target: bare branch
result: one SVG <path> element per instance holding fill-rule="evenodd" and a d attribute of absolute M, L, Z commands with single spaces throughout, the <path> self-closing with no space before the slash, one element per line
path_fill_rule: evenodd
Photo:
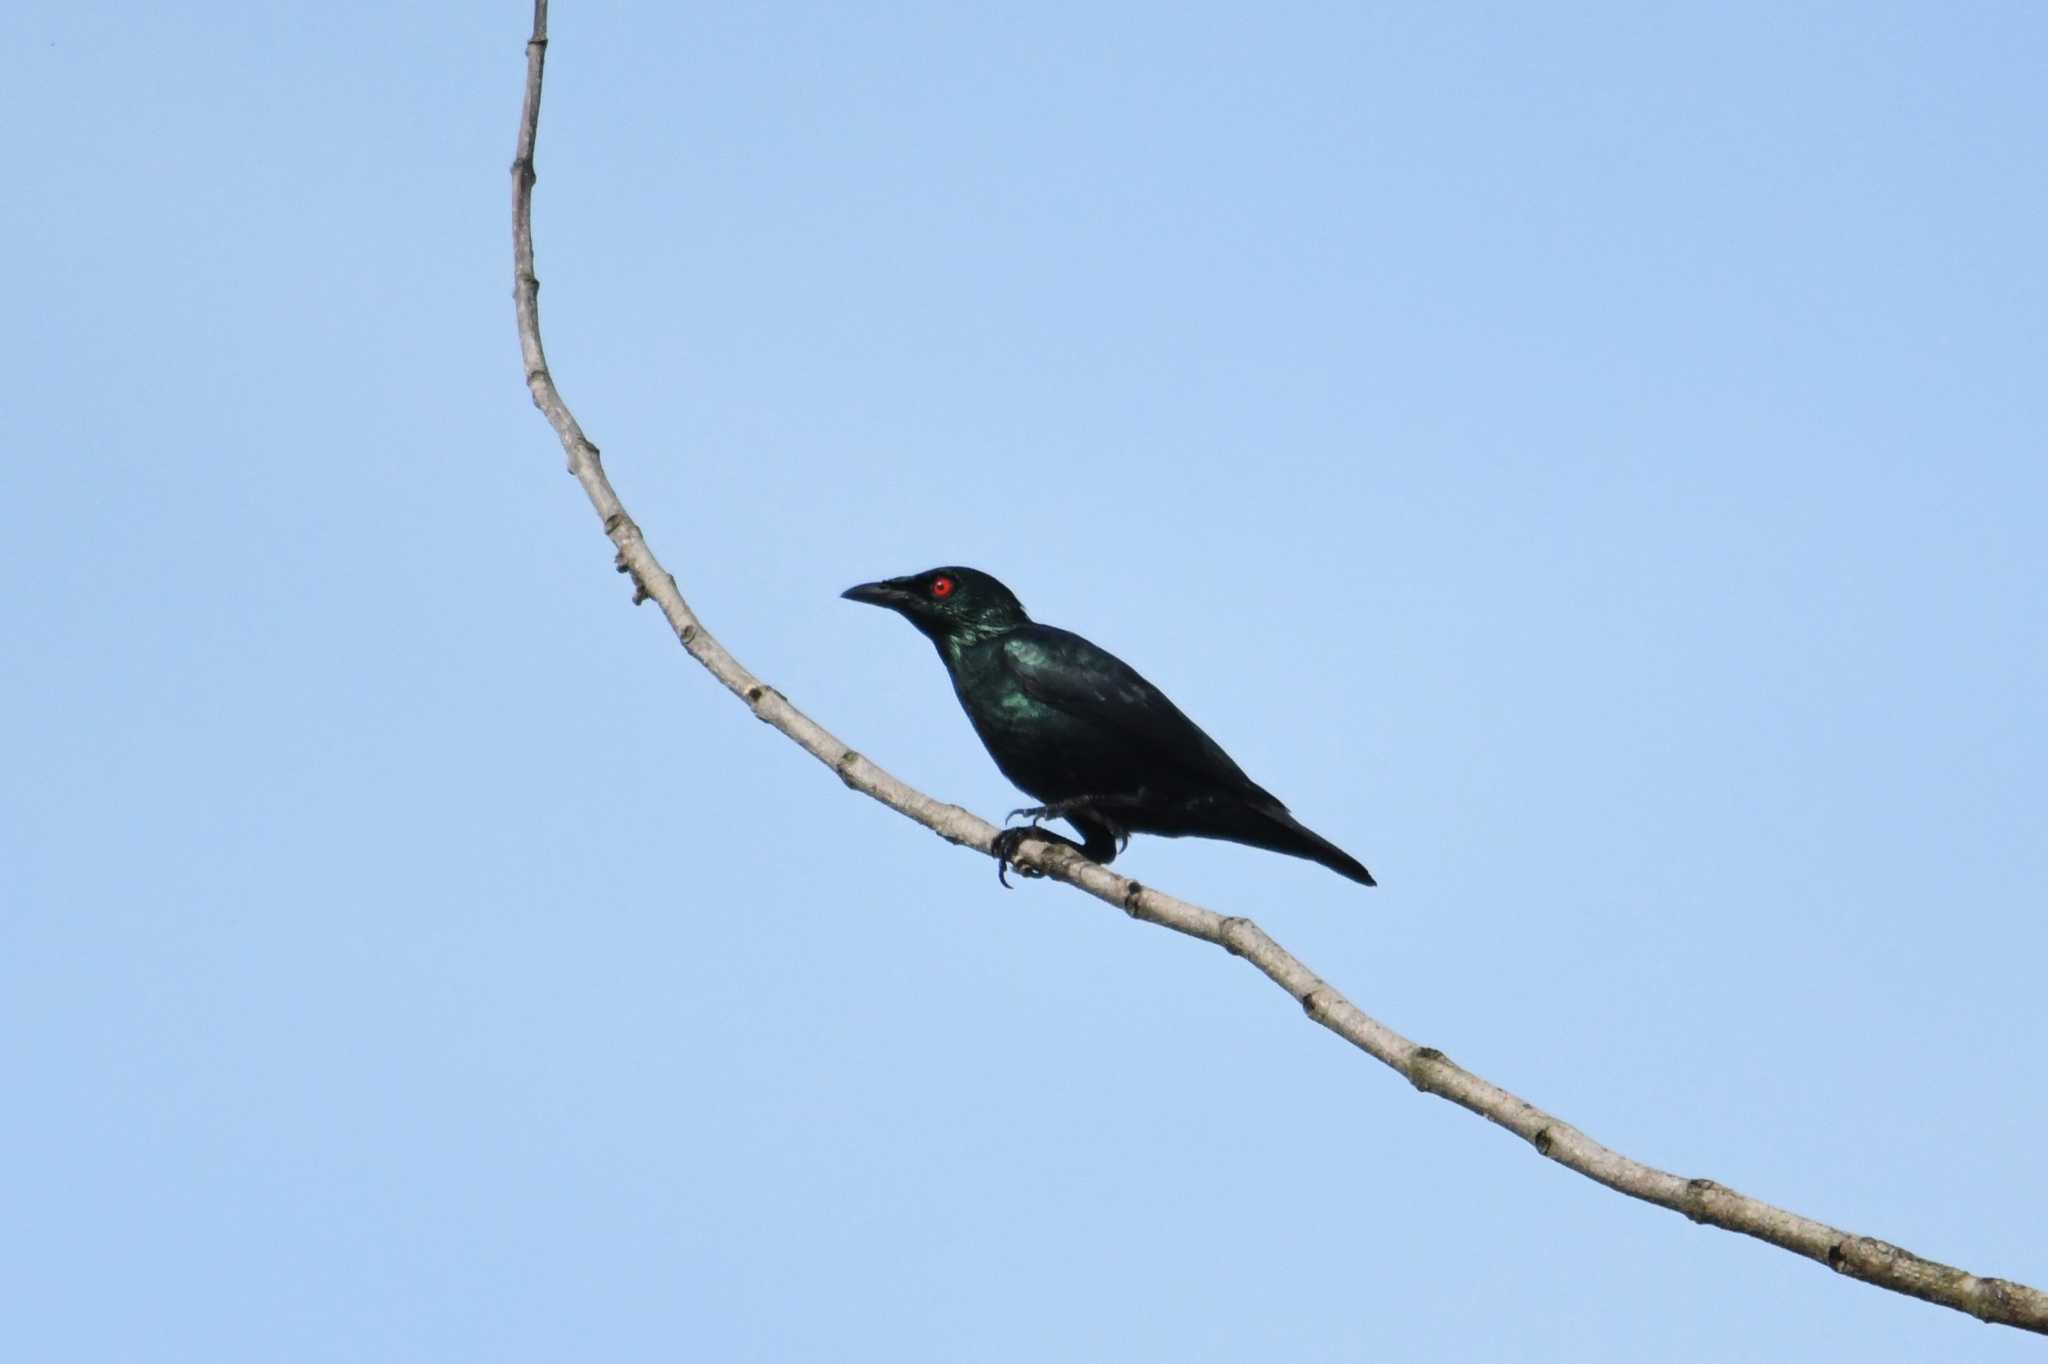
<path fill-rule="evenodd" d="M 1527 1141 L 1543 1156 L 1621 1193 L 1810 1258 L 1850 1277 L 1997 1323 L 2048 1334 L 2048 1293 L 2012 1281 L 1978 1276 L 1768 1204 L 1706 1179 L 1690 1179 L 1644 1165 L 1601 1145 L 1576 1128 L 1390 1029 L 1355 1006 L 1246 917 L 1228 917 L 1141 885 L 1063 848 L 1026 842 L 1016 860 L 1123 910 L 1131 916 L 1219 946 L 1246 960 L 1297 1001 L 1310 1018 L 1402 1075 L 1419 1090 L 1447 1099 Z M 951 841 L 989 854 L 996 828 L 959 806 L 940 802 L 904 783 L 827 732 L 741 665 L 701 624 L 609 484 L 598 453 L 562 399 L 548 370 L 541 342 L 531 226 L 534 155 L 547 36 L 547 0 L 536 0 L 512 186 L 516 313 L 526 379 L 534 401 L 553 427 L 616 552 L 615 567 L 633 578 L 635 601 L 654 600 L 686 651 L 769 725 L 793 740 L 849 785 Z"/>

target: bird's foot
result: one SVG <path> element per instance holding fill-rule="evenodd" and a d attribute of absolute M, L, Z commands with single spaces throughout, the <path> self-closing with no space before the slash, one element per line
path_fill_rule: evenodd
<path fill-rule="evenodd" d="M 1114 798 L 1091 796 L 1078 796 L 1033 807 L 1021 808 L 1010 812 L 1009 819 L 1025 818 L 1030 820 L 1034 825 L 1045 819 L 1066 818 L 1076 814 L 1096 815 L 1103 804 L 1112 802 Z"/>
<path fill-rule="evenodd" d="M 1025 878 L 1037 878 L 1045 875 L 1042 871 L 1017 864 L 1014 860 L 1019 846 L 1026 838 L 1047 837 L 1034 825 L 1021 828 L 1005 828 L 992 841 L 991 850 L 997 860 L 999 882 L 1006 888 L 1012 888 L 1007 879 L 1007 871 L 1013 866 Z"/>
<path fill-rule="evenodd" d="M 1105 864 L 1127 849 L 1130 838 L 1130 830 L 1117 820 L 1106 813 L 1100 805 L 1083 804 L 1074 806 L 1073 813 L 1086 822 L 1076 825 L 1089 834 L 1089 846 L 1083 850 L 1090 857 Z M 1100 840 L 1105 834 L 1111 842 L 1111 847 L 1102 847 Z"/>
<path fill-rule="evenodd" d="M 1074 797 L 1034 807 L 1020 808 L 1009 813 L 1009 819 L 1028 818 L 1035 824 L 1043 819 L 1068 818 L 1078 814 L 1115 827 L 1117 822 L 1106 813 L 1111 809 L 1136 807 L 1144 802 L 1143 792 L 1135 795 L 1121 796 L 1087 795 Z"/>
<path fill-rule="evenodd" d="M 1139 807 L 1144 801 L 1143 793 L 1129 796 L 1082 796 L 1010 812 L 1010 819 L 1029 818 L 1034 828 L 1042 819 L 1063 818 L 1071 820 L 1090 834 L 1091 847 L 1083 850 L 1085 855 L 1106 863 L 1129 847 L 1130 830 L 1108 812 L 1113 809 Z M 1105 832 L 1113 841 L 1114 852 L 1094 847 L 1096 831 Z"/>
<path fill-rule="evenodd" d="M 999 832 L 991 844 L 991 851 L 997 860 L 999 880 L 1007 888 L 1011 887 L 1006 874 L 1012 867 L 1027 879 L 1045 876 L 1045 872 L 1019 864 L 1014 860 L 1019 847 L 1027 839 L 1070 849 L 1084 856 L 1088 855 L 1083 846 L 1063 836 L 1041 828 L 1034 824 L 1026 827 L 1007 828 Z"/>
<path fill-rule="evenodd" d="M 1004 870 L 1022 838 L 1035 837 L 1072 848 L 1083 856 L 1106 866 L 1127 848 L 1131 834 L 1123 823 L 1106 812 L 1110 808 L 1135 807 L 1142 803 L 1142 796 L 1122 797 L 1083 796 L 1009 811 L 1008 820 L 1029 819 L 1029 827 L 1003 830 L 995 846 L 999 862 L 999 877 L 1007 887 Z M 1066 818 L 1088 835 L 1085 845 L 1040 828 L 1041 819 Z M 1028 875 L 1042 875 L 1019 868 Z"/>

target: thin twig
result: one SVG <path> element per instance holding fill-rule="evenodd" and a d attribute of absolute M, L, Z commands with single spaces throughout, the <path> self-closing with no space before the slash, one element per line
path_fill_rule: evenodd
<path fill-rule="evenodd" d="M 1418 1089 L 1451 1101 L 1528 1141 L 1539 1154 L 1616 1191 L 1808 1257 L 1852 1278 L 2002 1324 L 2048 1334 L 2048 1293 L 2008 1280 L 1981 1277 L 1762 1202 L 1707 1179 L 1689 1179 L 1639 1163 L 1599 1144 L 1582 1131 L 1455 1064 L 1440 1051 L 1413 1043 L 1360 1010 L 1247 918 L 1226 916 L 1140 885 L 1064 848 L 1026 842 L 1016 860 L 1146 921 L 1217 945 L 1249 962 L 1297 1001 L 1310 1018 L 1401 1074 Z M 600 457 L 557 391 L 547 368 L 540 335 L 531 227 L 533 163 L 547 36 L 547 0 L 536 0 L 521 122 L 512 174 L 516 312 L 527 381 L 535 404 L 554 427 L 568 456 L 569 469 L 583 487 L 616 550 L 615 567 L 633 578 L 635 601 L 654 600 L 685 649 L 763 720 L 825 764 L 846 784 L 922 824 L 950 842 L 989 853 L 996 828 L 960 807 L 941 802 L 907 785 L 833 736 L 741 665 L 700 623 L 626 511 L 602 469 Z"/>

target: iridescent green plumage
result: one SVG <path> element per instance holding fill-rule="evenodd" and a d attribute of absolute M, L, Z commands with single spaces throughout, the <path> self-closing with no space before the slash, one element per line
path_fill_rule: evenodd
<path fill-rule="evenodd" d="M 975 731 L 1007 778 L 1044 804 L 1021 815 L 1063 818 L 1084 835 L 1081 844 L 1038 830 L 1008 830 L 999 852 L 1005 859 L 1023 836 L 1066 842 L 1097 862 L 1109 863 L 1131 833 L 1219 838 L 1311 859 L 1365 885 L 1376 884 L 1363 865 L 1295 820 L 1278 799 L 1252 781 L 1232 759 L 1161 692 L 1122 661 L 1076 634 L 1032 622 L 1010 589 L 978 570 L 952 567 L 850 588 L 844 596 L 897 611 L 934 642 Z"/>

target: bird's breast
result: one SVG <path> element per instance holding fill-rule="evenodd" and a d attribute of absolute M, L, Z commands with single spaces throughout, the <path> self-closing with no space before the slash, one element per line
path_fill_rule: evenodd
<path fill-rule="evenodd" d="M 1134 791 L 1146 783 L 1144 774 L 1135 766 L 1130 748 L 1099 726 L 1031 697 L 1013 679 L 982 686 L 958 688 L 960 699 L 980 739 L 1004 775 L 1019 788 L 1048 803 L 1080 796 Z"/>
<path fill-rule="evenodd" d="M 1016 685 L 990 680 L 987 685 L 955 687 L 963 708 L 982 743 L 1005 776 L 1021 789 L 1047 802 L 1075 793 L 1074 759 L 1086 750 L 1087 740 L 1063 714 L 1034 700 Z"/>

